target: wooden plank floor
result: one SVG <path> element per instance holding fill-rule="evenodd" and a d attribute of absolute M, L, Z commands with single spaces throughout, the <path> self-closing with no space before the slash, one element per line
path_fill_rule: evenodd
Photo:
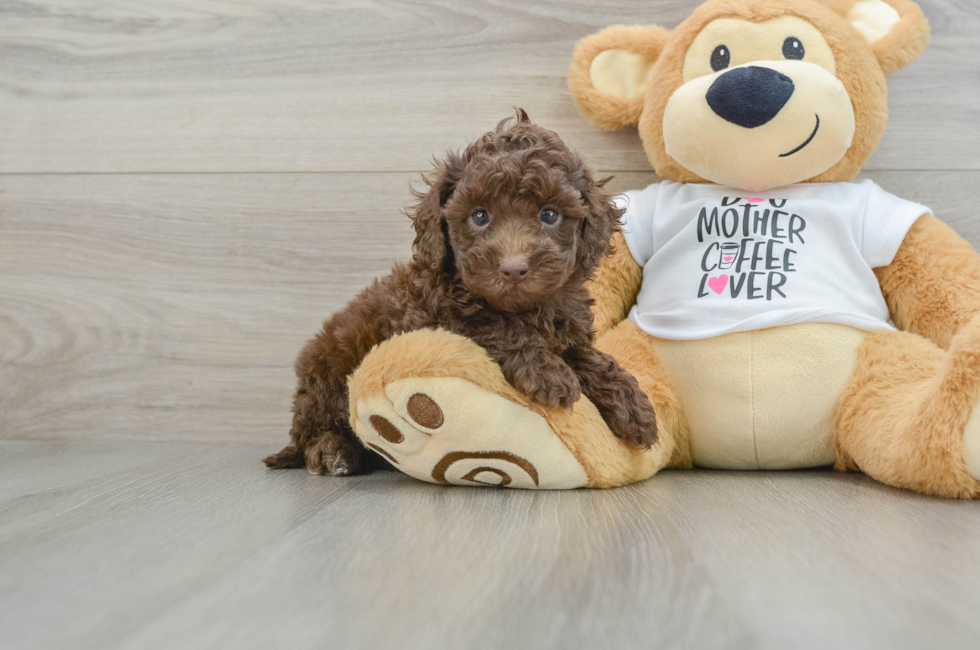
<path fill-rule="evenodd" d="M 0 443 L 0 630 L 5 648 L 195 649 L 312 648 L 498 649 L 503 648 L 918 648 L 975 649 L 980 635 L 980 511 L 975 504 L 932 499 L 878 485 L 865 477 L 820 471 L 769 473 L 669 472 L 645 483 L 616 490 L 543 493 L 432 486 L 390 472 L 350 479 L 315 477 L 303 471 L 268 472 L 256 462 L 264 446 L 234 443 L 8 441 Z"/>
<path fill-rule="evenodd" d="M 461 146 L 522 106 L 629 190 L 656 181 L 634 130 L 603 133 L 578 116 L 564 83 L 574 42 L 610 23 L 654 23 L 673 28 L 699 0 L 559 2 L 552 0 L 137 0 L 109 3 L 62 0 L 0 0 L 0 648 L 426 648 L 980 648 L 980 504 L 942 502 L 882 487 L 864 477 L 822 472 L 766 473 L 670 472 L 642 484 L 608 492 L 526 493 L 432 487 L 389 472 L 346 480 L 265 471 L 257 460 L 286 440 L 294 354 L 323 318 L 408 252 L 412 232 L 400 210 L 432 155 Z M 980 246 L 975 194 L 980 180 L 980 8 L 976 0 L 921 0 L 935 37 L 924 58 L 890 78 L 890 127 L 864 173 L 892 192 L 929 205 L 976 246 Z"/>

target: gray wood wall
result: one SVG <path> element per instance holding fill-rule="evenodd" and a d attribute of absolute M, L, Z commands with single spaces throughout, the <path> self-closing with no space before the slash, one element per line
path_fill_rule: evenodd
<path fill-rule="evenodd" d="M 536 121 L 557 131 L 601 170 L 617 174 L 617 190 L 655 182 L 635 131 L 601 132 L 578 115 L 564 84 L 574 42 L 608 24 L 653 22 L 674 27 L 699 3 L 694 0 L 565 2 L 532 0 L 403 2 L 394 0 L 283 1 L 133 0 L 124 3 L 0 0 L 0 439 L 116 439 L 281 442 L 288 428 L 293 356 L 319 323 L 368 281 L 408 255 L 412 231 L 399 209 L 410 200 L 408 188 L 435 155 L 468 142 L 522 105 Z M 980 242 L 976 195 L 980 184 L 980 3 L 974 0 L 921 0 L 934 31 L 934 42 L 921 61 L 891 77 L 891 128 L 865 173 L 889 190 L 931 206 L 977 246 Z"/>

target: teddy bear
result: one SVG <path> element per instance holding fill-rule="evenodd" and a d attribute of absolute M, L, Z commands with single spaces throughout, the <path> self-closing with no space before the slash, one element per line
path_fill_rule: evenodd
<path fill-rule="evenodd" d="M 828 466 L 865 473 L 883 484 L 949 498 L 976 498 L 980 491 L 980 255 L 925 207 L 887 193 L 871 181 L 853 182 L 884 134 L 887 118 L 886 76 L 913 62 L 927 46 L 930 28 L 918 5 L 907 0 L 708 0 L 672 32 L 657 26 L 612 26 L 582 40 L 575 50 L 568 79 L 572 97 L 586 118 L 602 129 L 636 128 L 654 170 L 664 181 L 617 197 L 626 212 L 622 230 L 591 284 L 598 348 L 616 358 L 637 380 L 655 408 L 659 437 L 649 449 L 632 446 L 612 436 L 593 404 L 583 397 L 570 408 L 547 408 L 530 402 L 508 384 L 487 353 L 465 338 L 434 329 L 397 336 L 376 347 L 349 379 L 351 422 L 358 437 L 404 473 L 432 483 L 541 489 L 608 488 L 650 478 L 663 468 L 782 469 Z M 385 437 L 371 424 L 383 421 L 402 434 Z"/>

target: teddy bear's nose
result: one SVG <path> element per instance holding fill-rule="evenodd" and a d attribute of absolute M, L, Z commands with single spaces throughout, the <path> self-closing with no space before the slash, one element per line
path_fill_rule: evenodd
<path fill-rule="evenodd" d="M 795 87 L 791 78 L 772 69 L 758 66 L 748 66 L 734 69 L 719 76 L 708 90 L 706 98 L 709 105 L 715 113 L 727 121 L 746 128 L 755 128 L 766 124 L 776 117 L 794 93 Z"/>

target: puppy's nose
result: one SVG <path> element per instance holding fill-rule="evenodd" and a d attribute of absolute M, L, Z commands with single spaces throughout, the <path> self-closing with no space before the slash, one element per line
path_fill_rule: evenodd
<path fill-rule="evenodd" d="M 791 78 L 772 69 L 758 66 L 750 66 L 734 69 L 719 76 L 708 90 L 706 98 L 709 105 L 715 113 L 727 121 L 745 128 L 755 128 L 766 124 L 776 117 L 794 93 L 795 87 Z"/>
<path fill-rule="evenodd" d="M 507 281 L 514 283 L 518 283 L 525 279 L 529 272 L 530 268 L 527 258 L 507 258 L 501 261 L 500 266 L 500 271 Z"/>

